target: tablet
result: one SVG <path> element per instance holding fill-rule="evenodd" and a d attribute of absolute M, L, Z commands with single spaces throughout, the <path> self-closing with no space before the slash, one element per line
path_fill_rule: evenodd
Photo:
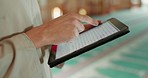
<path fill-rule="evenodd" d="M 110 41 L 126 34 L 130 31 L 129 30 L 128 26 L 124 24 L 115 18 L 112 18 L 110 19 L 98 26 L 96 26 L 82 33 L 77 37 L 71 41 L 59 44 L 58 46 L 57 44 L 57 48 L 54 60 L 49 59 L 48 62 L 49 66 L 52 67 L 53 67 L 74 57 L 75 57 L 90 50 L 102 45 Z"/>

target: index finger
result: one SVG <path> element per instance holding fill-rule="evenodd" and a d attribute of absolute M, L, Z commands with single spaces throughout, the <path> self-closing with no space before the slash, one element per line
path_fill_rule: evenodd
<path fill-rule="evenodd" d="M 100 23 L 98 21 L 86 15 L 82 15 L 76 14 L 75 17 L 76 19 L 82 22 L 85 22 L 92 25 L 96 26 Z"/>

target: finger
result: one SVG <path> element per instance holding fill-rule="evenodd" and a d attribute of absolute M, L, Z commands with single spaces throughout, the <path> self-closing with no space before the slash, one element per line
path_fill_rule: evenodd
<path fill-rule="evenodd" d="M 74 34 L 71 38 L 71 39 L 66 42 L 73 42 L 79 35 L 78 29 L 76 27 L 74 30 Z"/>
<path fill-rule="evenodd" d="M 78 37 L 79 36 L 79 32 L 77 28 L 76 27 L 74 31 L 75 33 L 75 37 Z"/>
<path fill-rule="evenodd" d="M 85 30 L 93 28 L 94 26 L 90 24 L 84 24 Z M 99 20 L 98 21 L 99 24 L 97 26 L 103 23 Z"/>
<path fill-rule="evenodd" d="M 85 30 L 86 31 L 94 27 L 96 27 L 90 24 L 84 24 Z"/>
<path fill-rule="evenodd" d="M 102 21 L 101 20 L 97 20 L 99 24 L 98 25 L 102 24 Z"/>
<path fill-rule="evenodd" d="M 75 20 L 75 22 L 74 23 L 79 33 L 83 32 L 85 29 L 84 25 L 79 22 L 80 21 Z"/>
<path fill-rule="evenodd" d="M 85 22 L 92 25 L 97 26 L 99 23 L 97 20 L 93 19 L 90 17 L 86 15 L 80 15 L 78 14 L 74 17 L 77 17 L 75 18 L 82 22 Z"/>

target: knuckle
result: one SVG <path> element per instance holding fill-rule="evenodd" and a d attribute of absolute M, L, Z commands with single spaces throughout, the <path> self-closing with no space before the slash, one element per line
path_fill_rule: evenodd
<path fill-rule="evenodd" d="M 70 40 L 71 39 L 75 37 L 75 36 L 74 32 L 71 32 L 67 38 Z"/>
<path fill-rule="evenodd" d="M 72 30 L 69 34 L 68 39 L 70 39 L 70 40 L 78 36 L 79 34 L 76 28 Z"/>
<path fill-rule="evenodd" d="M 73 39 L 76 35 L 73 33 L 70 37 L 70 39 Z"/>

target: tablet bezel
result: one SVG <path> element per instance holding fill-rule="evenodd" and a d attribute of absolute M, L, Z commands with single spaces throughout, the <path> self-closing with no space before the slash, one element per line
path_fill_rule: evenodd
<path fill-rule="evenodd" d="M 106 21 L 109 21 L 120 30 L 123 31 L 121 30 L 129 29 L 129 27 L 115 18 L 112 18 Z"/>

